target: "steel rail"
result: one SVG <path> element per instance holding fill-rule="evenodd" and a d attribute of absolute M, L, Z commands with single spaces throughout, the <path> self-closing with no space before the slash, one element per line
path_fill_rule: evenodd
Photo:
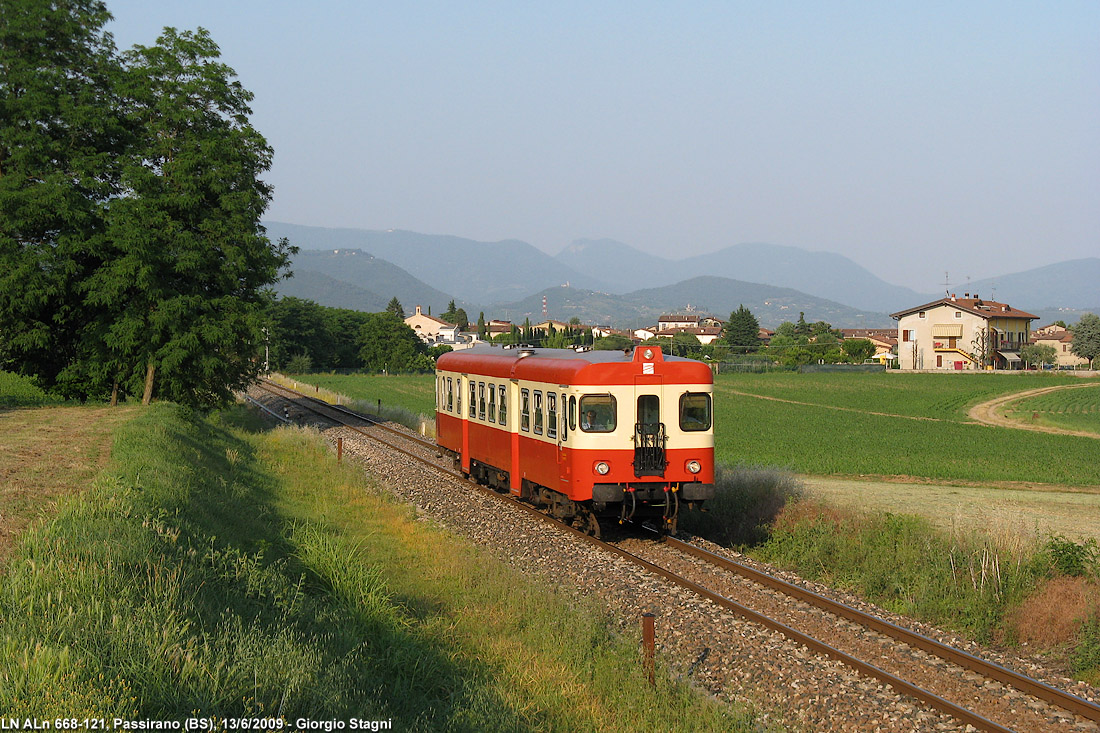
<path fill-rule="evenodd" d="M 721 606 L 750 621 L 779 632 L 791 639 L 880 681 L 976 728 L 994 733 L 1013 733 L 1012 729 L 1003 726 L 894 675 L 744 606 L 655 564 L 562 523 L 534 507 L 478 483 L 454 471 L 444 468 L 336 418 L 329 417 L 349 429 L 389 447 L 447 478 L 454 480 L 573 534 L 577 538 L 640 566 L 648 571 Z M 714 563 L 739 573 L 744 569 L 757 582 L 793 596 L 803 601 L 915 646 L 917 641 L 897 637 L 887 629 L 908 633 L 948 652 L 951 656 L 942 655 L 939 649 L 923 649 L 965 667 L 958 659 L 979 661 L 995 673 L 988 676 L 1016 687 L 1028 693 L 1095 721 L 1100 709 L 1092 703 L 945 645 L 816 594 L 674 538 L 665 538 L 674 548 Z M 275 387 L 335 412 L 363 420 L 408 440 L 438 449 L 437 445 L 381 424 L 373 418 L 323 401 L 284 386 L 273 383 Z M 1023 684 L 1025 680 L 1031 684 L 1025 687 L 1001 679 L 997 670 Z M 1044 696 L 1047 691 L 1055 693 L 1056 701 Z M 985 675 L 984 668 L 972 668 Z M 1075 707 L 1063 705 L 1062 698 Z M 266 384 L 260 386 L 274 393 Z M 306 407 L 319 415 L 318 409 Z"/>
<path fill-rule="evenodd" d="M 258 386 L 271 392 L 273 388 L 293 394 L 295 398 L 319 405 L 342 414 L 367 422 L 374 426 L 410 441 L 418 443 L 427 448 L 439 451 L 439 447 L 435 442 L 427 440 L 417 435 L 389 427 L 385 422 L 375 417 L 362 413 L 354 411 L 342 405 L 333 404 L 268 379 L 263 379 Z M 344 427 L 354 427 L 346 425 Z"/>
<path fill-rule="evenodd" d="M 969 669 L 1013 687 L 1021 691 L 1091 720 L 1100 722 L 1100 707 L 1089 701 L 1023 675 L 857 609 L 783 580 L 754 569 L 736 561 L 674 538 L 668 537 L 665 544 L 682 552 L 741 575 L 757 583 L 782 592 L 797 599 L 944 659 L 964 668 Z"/>

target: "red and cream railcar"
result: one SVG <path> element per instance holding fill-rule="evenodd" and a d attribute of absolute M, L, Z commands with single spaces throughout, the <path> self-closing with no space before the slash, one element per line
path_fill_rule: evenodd
<path fill-rule="evenodd" d="M 710 368 L 694 360 L 664 356 L 658 347 L 640 346 L 630 352 L 481 347 L 444 354 L 437 359 L 436 424 L 438 445 L 453 453 L 460 469 L 477 480 L 548 508 L 556 515 L 598 534 L 600 518 L 619 520 L 661 518 L 665 530 L 674 529 L 681 504 L 693 507 L 714 496 L 712 380 Z"/>

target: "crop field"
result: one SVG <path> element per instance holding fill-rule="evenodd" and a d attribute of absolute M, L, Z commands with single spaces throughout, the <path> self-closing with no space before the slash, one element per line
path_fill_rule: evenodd
<path fill-rule="evenodd" d="M 1091 432 L 1100 434 L 1100 384 L 1096 388 L 1060 391 L 1023 399 L 1012 403 L 1005 409 L 1005 416 L 1017 420 L 1066 429 Z"/>
<path fill-rule="evenodd" d="M 1078 486 L 1100 486 L 1100 462 L 1095 460 L 1097 444 L 1088 438 L 995 428 L 969 422 L 965 413 L 970 406 L 1001 394 L 1062 383 L 1041 376 L 1001 377 L 994 375 L 805 375 L 777 374 L 719 376 L 715 388 L 716 452 L 718 461 L 787 467 L 799 473 L 848 476 L 905 476 L 943 481 L 994 483 L 1032 482 Z M 1092 390 L 1067 390 L 1072 394 Z"/>
<path fill-rule="evenodd" d="M 838 373 L 804 374 L 788 372 L 774 372 L 763 374 L 720 374 L 716 380 L 716 390 L 725 393 L 744 392 L 763 397 L 771 397 L 838 409 L 845 408 L 866 412 L 871 411 L 889 414 L 963 422 L 967 421 L 967 410 L 970 406 L 1002 395 L 1036 388 L 1060 385 L 1080 385 L 1084 380 L 1076 377 L 1044 374 L 954 374 Z"/>
<path fill-rule="evenodd" d="M 966 411 L 975 404 L 1003 395 L 1046 386 L 1083 384 L 1082 378 L 1047 374 L 1008 375 L 986 374 L 805 374 L 780 372 L 761 374 L 719 374 L 715 384 L 716 457 L 725 464 L 782 467 L 798 473 L 828 476 L 901 476 L 947 482 L 1017 485 L 1022 482 L 1100 488 L 1100 467 L 1095 439 L 1045 434 L 979 425 L 970 421 Z M 433 410 L 433 376 L 310 375 L 301 379 L 355 398 L 396 404 L 430 416 Z M 1070 414 L 1080 399 L 1082 421 L 1098 419 L 1099 388 L 1065 390 L 1048 396 L 1063 400 L 1063 414 Z"/>

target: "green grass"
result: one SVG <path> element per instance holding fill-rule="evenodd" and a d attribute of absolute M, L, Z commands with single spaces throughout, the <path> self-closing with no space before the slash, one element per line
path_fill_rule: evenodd
<path fill-rule="evenodd" d="M 777 372 L 762 374 L 720 374 L 716 380 L 716 393 L 726 394 L 736 391 L 824 406 L 960 422 L 967 421 L 967 408 L 1001 395 L 1035 388 L 1067 384 L 1083 384 L 1082 378 L 1044 373 L 1011 375 L 995 374 L 908 374 L 893 372 L 808 374 Z"/>
<path fill-rule="evenodd" d="M 715 398 L 716 460 L 734 465 L 745 460 L 814 475 L 884 475 L 967 482 L 1001 482 L 1024 481 L 1071 485 L 1100 485 L 1100 461 L 1096 461 L 1096 442 L 1087 438 L 1045 434 L 951 421 L 934 422 L 856 412 L 842 412 L 818 406 L 794 405 L 738 396 L 719 391 Z"/>
<path fill-rule="evenodd" d="M 594 609 L 533 584 L 482 551 L 417 521 L 408 509 L 385 498 L 355 467 L 338 464 L 318 433 L 294 429 L 254 432 L 254 418 L 241 410 L 201 419 L 169 404 L 156 404 L 119 430 L 111 470 L 84 494 L 65 503 L 55 519 L 29 530 L 0 580 L 0 709 L 28 717 L 107 717 L 176 719 L 194 714 L 383 719 L 401 730 L 748 730 L 751 722 L 663 675 L 655 692 L 646 694 L 635 634 L 617 635 Z"/>
<path fill-rule="evenodd" d="M 1013 419 L 1066 429 L 1084 431 L 1100 434 L 1100 388 L 1085 388 L 1083 389 L 1065 390 L 1036 396 L 1013 402 L 1007 407 L 1005 415 Z"/>
<path fill-rule="evenodd" d="M 772 466 L 805 474 L 850 476 L 869 475 L 909 476 L 919 479 L 970 482 L 1030 482 L 1080 486 L 1100 486 L 1100 461 L 1095 460 L 1096 442 L 1085 438 L 1043 434 L 971 424 L 966 412 L 971 406 L 998 396 L 1044 386 L 1083 384 L 1082 378 L 1043 373 L 1014 375 L 857 373 L 804 374 L 777 372 L 761 374 L 721 374 L 715 384 L 716 459 L 721 463 Z M 311 375 L 301 379 L 374 404 L 377 398 L 420 414 L 431 415 L 435 406 L 433 376 Z M 1073 405 L 1078 400 L 1091 409 L 1100 390 L 1077 389 L 1056 393 Z M 1085 423 L 1098 414 L 1081 409 L 1080 419 Z"/>
<path fill-rule="evenodd" d="M 11 407 L 39 406 L 51 404 L 60 404 L 63 400 L 49 394 L 43 390 L 30 378 L 7 372 L 0 371 L 0 408 Z"/>
<path fill-rule="evenodd" d="M 309 375 L 295 375 L 294 378 L 375 406 L 380 398 L 384 406 L 402 408 L 416 415 L 434 416 L 435 403 L 434 388 L 434 374 L 416 375 L 359 375 L 311 374 Z"/>

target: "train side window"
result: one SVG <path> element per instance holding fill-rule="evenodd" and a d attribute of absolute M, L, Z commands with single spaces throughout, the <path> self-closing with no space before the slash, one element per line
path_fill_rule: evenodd
<path fill-rule="evenodd" d="M 499 424 L 507 426 L 506 394 L 506 387 L 502 384 L 499 388 Z"/>
<path fill-rule="evenodd" d="M 547 403 L 547 413 L 546 434 L 548 438 L 556 438 L 557 434 L 557 398 L 556 394 L 552 392 L 548 392 L 546 397 Z"/>
<path fill-rule="evenodd" d="M 521 402 L 520 425 L 521 429 L 527 433 L 530 429 L 530 393 L 528 389 L 521 389 Z"/>
<path fill-rule="evenodd" d="M 495 423 L 496 405 L 495 394 L 496 396 L 496 386 L 490 383 L 488 386 L 488 407 L 487 414 L 489 423 Z"/>
<path fill-rule="evenodd" d="M 476 382 L 471 380 L 469 383 L 469 417 L 473 419 L 476 415 Z"/>
<path fill-rule="evenodd" d="M 484 420 L 486 416 L 485 399 L 485 382 L 478 382 L 478 418 Z"/>
<path fill-rule="evenodd" d="M 562 392 L 561 397 L 560 427 L 561 438 L 564 442 L 568 437 L 568 427 L 566 411 L 567 407 L 567 395 Z"/>
<path fill-rule="evenodd" d="M 534 398 L 533 410 L 534 412 L 534 424 L 533 433 L 541 435 L 543 432 L 543 415 L 542 392 L 537 390 L 533 392 Z"/>
<path fill-rule="evenodd" d="M 688 392 L 681 395 L 679 407 L 679 421 L 681 430 L 686 432 L 695 431 L 707 431 L 711 426 L 711 402 L 710 395 L 705 393 L 692 393 Z"/>
<path fill-rule="evenodd" d="M 616 401 L 613 395 L 605 394 L 601 395 L 584 395 L 579 402 L 579 409 L 581 417 L 581 430 L 585 432 L 600 433 L 613 432 L 616 428 L 617 419 L 616 410 Z"/>
<path fill-rule="evenodd" d="M 454 401 L 453 378 L 447 377 L 447 409 L 450 413 L 454 411 Z"/>
<path fill-rule="evenodd" d="M 576 431 L 576 412 L 577 402 L 575 396 L 569 396 L 568 419 L 569 428 Z"/>

